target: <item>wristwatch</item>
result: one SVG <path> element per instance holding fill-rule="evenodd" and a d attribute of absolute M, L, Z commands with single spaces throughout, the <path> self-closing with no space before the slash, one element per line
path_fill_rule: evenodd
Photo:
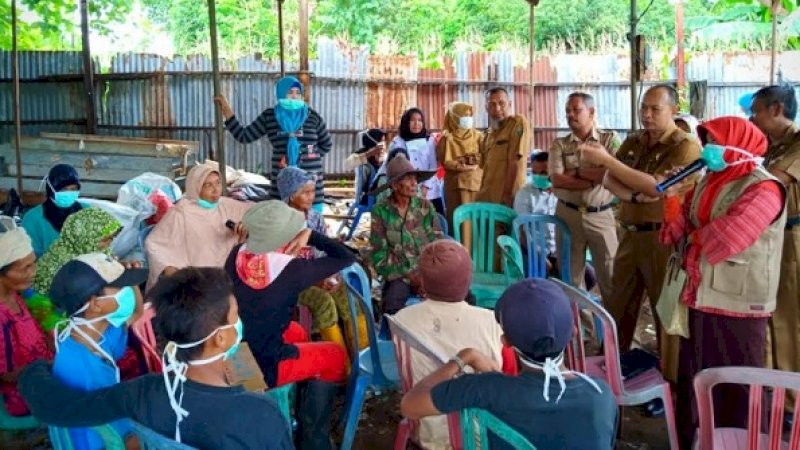
<path fill-rule="evenodd" d="M 457 377 L 465 373 L 466 365 L 466 364 L 458 355 L 454 355 L 450 360 L 450 362 L 453 362 L 458 365 L 459 371 L 455 376 Z"/>

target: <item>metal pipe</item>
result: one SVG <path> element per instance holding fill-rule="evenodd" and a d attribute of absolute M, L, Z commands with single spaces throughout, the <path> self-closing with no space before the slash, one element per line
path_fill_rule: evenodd
<path fill-rule="evenodd" d="M 215 0 L 208 0 L 208 6 L 210 33 L 212 67 L 213 93 L 214 97 L 222 96 L 220 82 L 218 46 L 215 4 Z M 215 125 L 217 149 L 216 155 L 219 166 L 219 173 L 223 196 L 227 192 L 226 171 L 226 163 L 224 143 L 224 131 L 222 125 L 222 116 L 220 107 L 215 101 Z"/>
<path fill-rule="evenodd" d="M 87 0 L 80 0 L 81 31 L 82 41 L 82 53 L 84 76 L 83 75 L 85 95 L 86 93 L 87 123 L 86 130 L 87 134 L 96 134 L 95 88 L 94 90 L 93 71 L 89 39 L 89 25 Z"/>
<path fill-rule="evenodd" d="M 637 112 L 638 108 L 637 82 L 638 62 L 638 55 L 636 43 L 636 37 L 638 17 L 637 6 L 637 0 L 631 0 L 630 5 L 630 32 L 629 36 L 630 50 L 630 91 L 631 95 L 630 99 L 631 115 L 631 130 L 635 131 L 638 127 L 637 120 L 638 116 Z"/>
<path fill-rule="evenodd" d="M 283 19 L 283 4 L 284 0 L 277 0 L 278 6 L 278 14 L 279 36 L 279 42 L 280 64 L 280 71 L 281 77 L 284 77 L 286 73 L 285 68 L 284 40 Z"/>
<path fill-rule="evenodd" d="M 13 88 L 13 102 L 14 124 L 15 149 L 17 176 L 17 191 L 21 198 L 23 193 L 23 179 L 20 144 L 21 136 L 20 99 L 19 76 L 17 26 L 17 15 L 16 0 L 12 0 L 11 10 L 12 40 L 12 66 Z"/>

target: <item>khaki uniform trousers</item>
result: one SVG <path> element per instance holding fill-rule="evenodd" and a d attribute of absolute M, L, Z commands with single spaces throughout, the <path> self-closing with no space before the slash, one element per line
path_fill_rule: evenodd
<path fill-rule="evenodd" d="M 663 284 L 667 263 L 672 249 L 661 245 L 658 241 L 659 231 L 635 231 L 623 230 L 615 260 L 612 281 L 614 295 L 608 299 L 604 299 L 604 305 L 616 321 L 618 330 L 620 351 L 627 351 L 632 343 L 644 293 L 648 296 L 656 326 L 662 370 L 666 380 L 677 382 L 678 353 L 679 349 L 679 336 L 672 336 L 665 334 L 656 313 L 655 305 L 659 298 Z"/>
<path fill-rule="evenodd" d="M 458 188 L 457 181 L 449 182 L 445 177 L 444 189 L 444 193 L 449 231 L 450 235 L 454 236 L 455 232 L 453 224 L 453 215 L 455 210 L 460 206 L 464 204 L 469 204 L 474 202 L 478 191 L 471 191 Z M 465 221 L 461 226 L 461 231 L 462 241 L 469 251 L 471 247 L 471 224 Z"/>
<path fill-rule="evenodd" d="M 785 231 L 781 266 L 780 282 L 777 295 L 776 308 L 770 320 L 770 325 L 767 337 L 767 366 L 779 370 L 794 372 L 800 372 L 800 227 Z M 788 410 L 794 410 L 794 396 L 792 392 L 787 392 L 786 405 Z"/>
<path fill-rule="evenodd" d="M 612 209 L 591 213 L 583 213 L 559 202 L 556 209 L 556 216 L 563 219 L 570 231 L 571 242 L 570 261 L 570 270 L 573 285 L 583 288 L 584 284 L 585 258 L 587 245 L 591 252 L 601 294 L 604 300 L 608 302 L 612 295 L 612 280 L 614 260 L 618 247 L 618 242 L 616 224 Z M 563 248 L 561 243 L 562 237 L 560 232 L 556 233 L 557 250 Z"/>

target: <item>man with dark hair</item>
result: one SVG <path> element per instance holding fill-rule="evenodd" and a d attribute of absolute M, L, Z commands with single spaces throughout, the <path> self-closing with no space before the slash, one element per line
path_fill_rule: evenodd
<path fill-rule="evenodd" d="M 224 361 L 236 352 L 242 336 L 241 323 L 230 280 L 222 269 L 188 267 L 160 280 L 148 294 L 158 312 L 152 322 L 158 339 L 165 348 L 165 374 L 152 374 L 97 391 L 83 392 L 67 387 L 55 378 L 45 362 L 36 362 L 23 372 L 20 381 L 20 390 L 37 418 L 50 425 L 68 427 L 94 426 L 129 417 L 163 435 L 201 449 L 228 449 L 249 448 L 287 450 L 294 448 L 288 424 L 274 404 L 264 396 L 246 392 L 242 386 L 229 386 Z"/>
<path fill-rule="evenodd" d="M 490 119 L 490 128 L 481 146 L 481 153 L 482 157 L 480 163 L 483 173 L 481 188 L 476 197 L 476 201 L 502 204 L 512 208 L 515 193 L 525 184 L 526 174 L 526 162 L 529 154 L 530 142 L 530 130 L 527 121 L 523 116 L 513 114 L 513 108 L 507 92 L 504 88 L 497 87 L 487 91 L 486 106 Z"/>
<path fill-rule="evenodd" d="M 751 119 L 767 136 L 770 142 L 764 167 L 787 187 L 787 221 L 784 233 L 783 253 L 777 298 L 776 309 L 770 320 L 770 332 L 768 336 L 768 362 L 771 367 L 781 370 L 796 372 L 800 370 L 800 302 L 797 297 L 800 290 L 800 263 L 797 250 L 800 246 L 800 159 L 800 127 L 793 122 L 797 113 L 797 102 L 793 86 L 787 85 L 766 87 L 756 92 L 753 98 Z M 787 398 L 787 407 L 791 410 L 794 404 L 793 398 Z"/>
<path fill-rule="evenodd" d="M 502 374 L 496 361 L 473 348 L 462 349 L 446 364 L 416 384 L 402 399 L 401 410 L 403 415 L 412 419 L 455 412 L 465 408 L 479 408 L 487 410 L 527 438 L 539 450 L 581 449 L 608 450 L 614 448 L 618 411 L 616 400 L 605 381 L 567 370 L 563 364 L 564 352 L 572 336 L 574 324 L 571 304 L 565 292 L 551 280 L 530 278 L 509 286 L 498 302 L 493 313 L 503 332 L 502 340 L 515 351 L 521 372 L 517 377 Z M 490 448 L 505 449 L 509 446 L 490 435 Z M 475 373 L 465 373 L 467 366 Z"/>
<path fill-rule="evenodd" d="M 542 214 L 555 215 L 557 200 L 552 191 L 552 184 L 548 175 L 548 152 L 537 152 L 531 156 L 531 182 L 525 184 L 515 195 L 513 207 L 518 215 Z M 556 254 L 555 226 L 549 225 L 546 242 L 548 263 Z M 523 247 L 523 252 L 527 251 Z M 523 242 L 523 246 L 527 245 Z"/>
<path fill-rule="evenodd" d="M 554 141 L 549 150 L 551 154 L 549 169 L 555 195 L 558 199 L 555 215 L 566 223 L 571 235 L 570 270 L 573 284 L 579 287 L 583 284 L 587 246 L 590 250 L 597 273 L 601 294 L 604 299 L 610 299 L 612 294 L 613 261 L 618 247 L 615 217 L 611 208 L 614 195 L 604 187 L 602 182 L 605 175 L 605 169 L 582 159 L 577 147 L 584 142 L 594 142 L 604 147 L 612 156 L 620 148 L 620 140 L 615 132 L 598 129 L 596 125 L 596 113 L 593 96 L 583 92 L 573 92 L 567 97 L 566 116 L 571 133 Z M 560 243 L 560 233 L 557 237 Z"/>

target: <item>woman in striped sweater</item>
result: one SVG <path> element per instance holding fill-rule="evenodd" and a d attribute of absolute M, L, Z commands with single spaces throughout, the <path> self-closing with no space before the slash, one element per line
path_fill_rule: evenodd
<path fill-rule="evenodd" d="M 242 143 L 251 143 L 266 135 L 273 147 L 269 177 L 271 183 L 270 196 L 274 199 L 280 198 L 277 188 L 277 176 L 281 169 L 291 166 L 297 167 L 313 174 L 316 178 L 314 209 L 322 213 L 323 195 L 323 165 L 322 158 L 332 149 L 332 141 L 322 117 L 314 110 L 304 103 L 304 86 L 294 77 L 288 76 L 280 79 L 276 86 L 276 96 L 278 103 L 273 107 L 268 108 L 263 112 L 248 126 L 242 126 L 225 98 L 221 96 L 215 99 L 220 105 L 227 129 L 236 140 Z"/>

